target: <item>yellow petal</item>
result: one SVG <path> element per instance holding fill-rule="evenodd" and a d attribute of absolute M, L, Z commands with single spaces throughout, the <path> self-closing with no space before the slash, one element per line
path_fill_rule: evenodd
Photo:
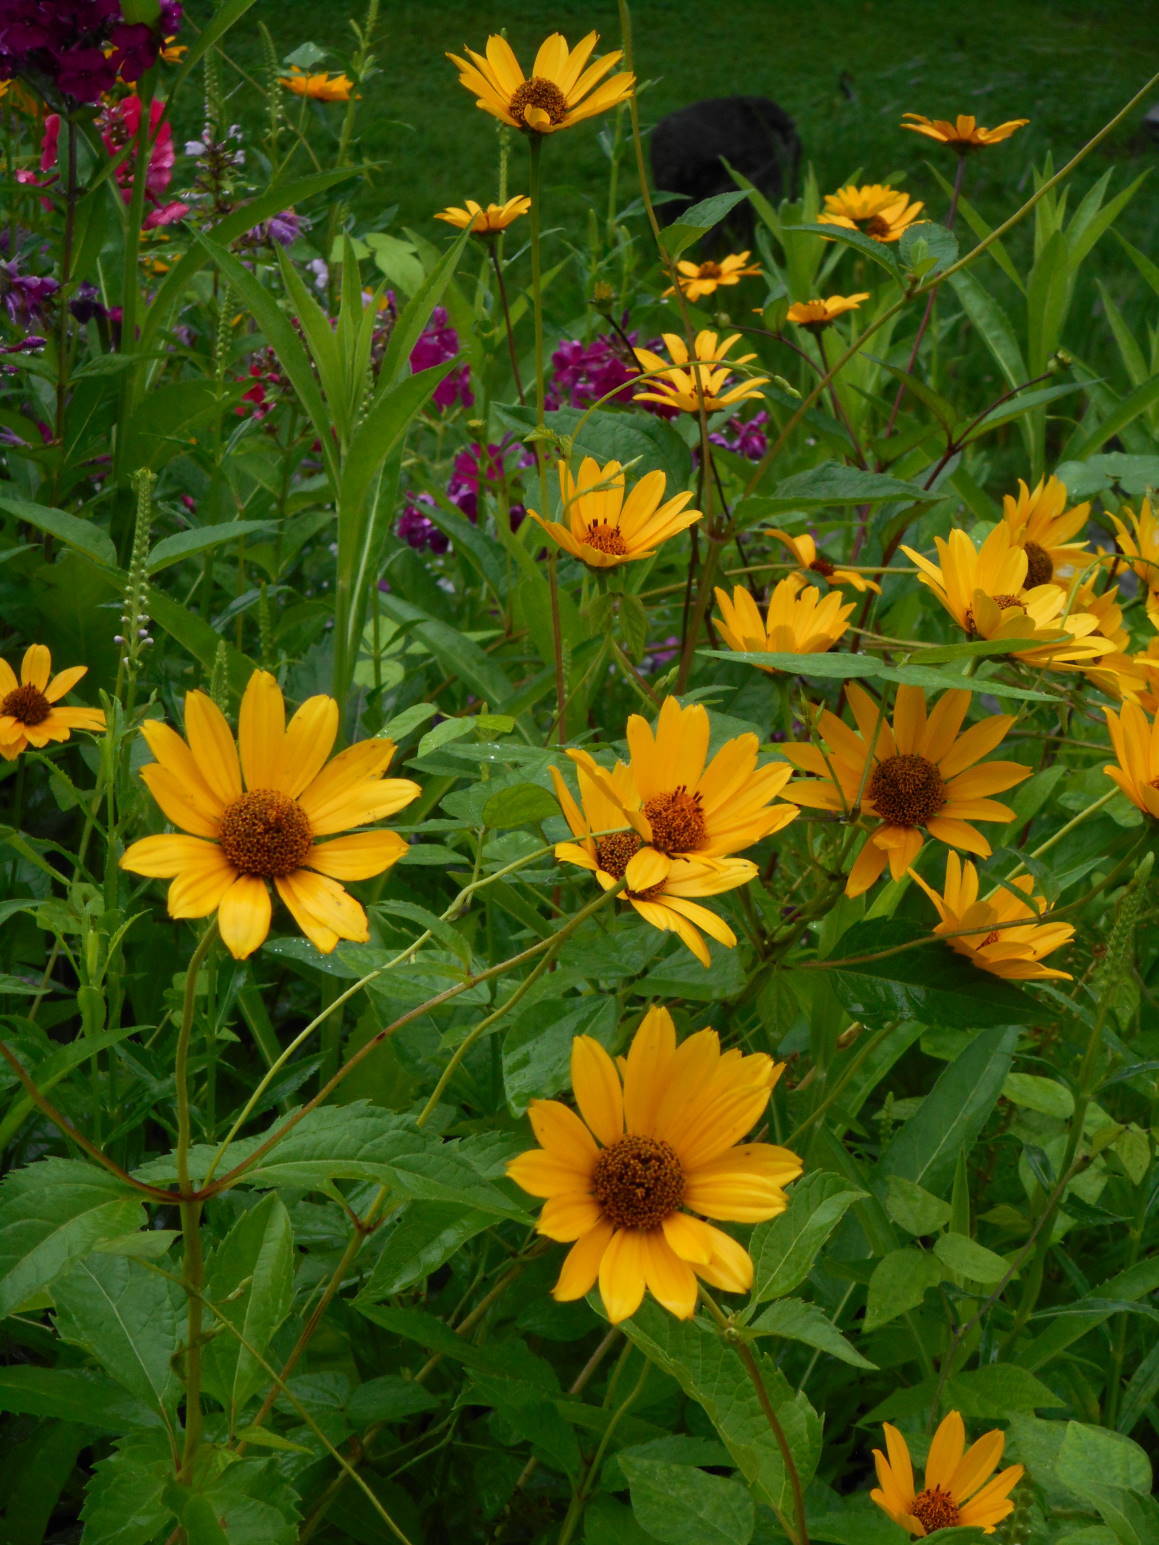
<path fill-rule="evenodd" d="M 158 762 L 142 767 L 140 776 L 166 817 L 185 830 L 199 836 L 214 838 L 218 834 L 220 810 L 209 806 L 207 800 L 200 799 L 198 787 L 183 784 L 175 774 Z"/>
<path fill-rule="evenodd" d="M 552 1294 L 557 1301 L 571 1301 L 582 1297 L 588 1293 L 596 1281 L 604 1252 L 613 1235 L 613 1225 L 602 1220 L 596 1227 L 576 1241 L 567 1255 Z"/>
<path fill-rule="evenodd" d="M 354 833 L 312 846 L 303 864 L 337 880 L 349 881 L 365 879 L 382 873 L 406 853 L 409 845 L 395 832 L 385 830 Z"/>
<path fill-rule="evenodd" d="M 513 1157 L 506 1166 L 506 1173 L 514 1182 L 531 1195 L 542 1198 L 585 1191 L 590 1175 L 590 1166 L 583 1168 L 575 1166 L 568 1161 L 539 1149 L 533 1149 Z"/>
<path fill-rule="evenodd" d="M 599 1271 L 600 1294 L 609 1320 L 615 1325 L 634 1314 L 642 1300 L 645 1288 L 645 1268 L 641 1234 L 631 1230 L 618 1230 L 612 1237 L 603 1253 Z"/>
<path fill-rule="evenodd" d="M 270 672 L 259 670 L 252 674 L 242 699 L 238 722 L 238 742 L 247 789 L 270 789 L 288 793 L 284 749 L 285 712 L 283 696 L 276 680 Z"/>
<path fill-rule="evenodd" d="M 130 872 L 152 877 L 171 878 L 188 869 L 215 867 L 224 863 L 219 846 L 196 837 L 176 834 L 160 834 L 139 839 L 128 847 L 120 860 L 120 866 Z"/>
<path fill-rule="evenodd" d="M 589 1177 L 598 1155 L 598 1149 L 590 1133 L 578 1116 L 559 1101 L 540 1099 L 529 1102 L 528 1115 L 535 1135 L 542 1148 L 561 1161 L 569 1163 L 575 1171 Z"/>
<path fill-rule="evenodd" d="M 568 1193 L 553 1195 L 545 1203 L 536 1226 L 539 1233 L 560 1242 L 573 1242 L 597 1227 L 603 1219 L 598 1206 L 587 1191 L 573 1191 Z"/>
<path fill-rule="evenodd" d="M 222 712 L 205 692 L 194 691 L 187 693 L 185 701 L 185 727 L 189 745 L 203 779 L 215 796 L 226 804 L 242 795 L 241 771 L 232 734 Z"/>
<path fill-rule="evenodd" d="M 581 1035 L 572 1040 L 571 1073 L 573 1091 L 583 1119 L 599 1141 L 607 1148 L 623 1135 L 624 1128 L 622 1091 L 619 1076 L 612 1060 L 601 1044 L 592 1037 Z"/>
<path fill-rule="evenodd" d="M 51 653 L 45 645 L 33 644 L 27 649 L 23 658 L 21 670 L 21 684 L 32 685 L 42 691 L 48 684 L 51 673 Z"/>
<path fill-rule="evenodd" d="M 965 1444 L 965 1429 L 961 1414 L 951 1410 L 938 1426 L 931 1444 L 925 1468 L 925 1489 L 940 1487 L 948 1492 L 954 1474 L 962 1460 Z"/>
<path fill-rule="evenodd" d="M 365 912 L 359 903 L 334 880 L 308 870 L 300 869 L 275 881 L 278 892 L 304 933 L 322 953 L 329 953 L 340 938 L 364 943 L 369 937 L 369 925 Z"/>
<path fill-rule="evenodd" d="M 236 959 L 245 959 L 263 943 L 269 932 L 272 908 L 268 888 L 264 881 L 254 876 L 238 875 L 223 896 L 218 909 L 218 925 L 223 942 Z"/>
<path fill-rule="evenodd" d="M 661 1305 L 679 1319 L 688 1319 L 694 1315 L 697 1299 L 697 1282 L 693 1269 L 672 1250 L 662 1230 L 651 1230 L 641 1235 L 646 1287 Z"/>

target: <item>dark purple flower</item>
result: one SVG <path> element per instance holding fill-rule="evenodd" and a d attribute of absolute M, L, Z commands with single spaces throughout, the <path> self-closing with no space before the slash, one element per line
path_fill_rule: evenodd
<path fill-rule="evenodd" d="M 161 41 L 157 33 L 144 23 L 121 23 L 112 29 L 110 36 L 113 51 L 109 59 L 120 78 L 127 83 L 134 83 L 152 67 L 157 57 Z"/>
<path fill-rule="evenodd" d="M 265 242 L 288 247 L 297 239 L 303 229 L 311 223 L 291 210 L 285 210 L 251 228 L 246 234 L 248 240 L 256 243 Z"/>
<path fill-rule="evenodd" d="M 396 534 L 416 550 L 429 549 L 436 553 L 445 553 L 450 545 L 449 539 L 424 512 L 424 509 L 437 509 L 437 502 L 429 493 L 408 494 L 408 502 L 403 511 L 396 526 Z"/>
<path fill-rule="evenodd" d="M 768 421 L 768 411 L 761 410 L 746 422 L 737 417 L 730 418 L 721 431 L 712 432 L 709 437 L 713 443 L 753 461 L 759 461 L 765 453 L 768 443 L 767 435 L 763 427 Z"/>
<path fill-rule="evenodd" d="M 77 321 L 85 324 L 96 318 L 105 319 L 109 314 L 100 299 L 100 293 L 96 286 L 86 280 L 79 285 L 69 304 L 69 310 Z"/>
<path fill-rule="evenodd" d="M 0 344 L 0 354 L 11 355 L 36 352 L 47 346 L 47 338 L 35 335 L 28 335 L 17 343 L 11 344 Z"/>
<path fill-rule="evenodd" d="M 12 321 L 28 324 L 39 319 L 59 287 L 58 281 L 48 276 L 37 276 L 20 272 L 19 258 L 6 262 L 0 260 L 0 301 Z"/>

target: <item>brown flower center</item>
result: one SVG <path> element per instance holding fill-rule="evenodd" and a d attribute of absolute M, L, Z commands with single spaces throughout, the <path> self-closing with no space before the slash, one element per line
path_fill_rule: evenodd
<path fill-rule="evenodd" d="M 946 787 L 938 767 L 926 758 L 915 754 L 894 755 L 877 764 L 869 781 L 868 794 L 878 813 L 890 824 L 906 827 L 913 827 L 924 824 L 942 807 L 946 799 Z"/>
<path fill-rule="evenodd" d="M 310 849 L 313 836 L 307 816 L 296 801 L 277 791 L 261 789 L 243 794 L 228 805 L 222 815 L 218 835 L 218 843 L 227 862 L 241 873 L 269 879 L 288 875 L 300 867 Z"/>
<path fill-rule="evenodd" d="M 605 554 L 620 556 L 627 556 L 628 548 L 620 528 L 601 521 L 594 521 L 589 524 L 585 538 L 588 545 Z"/>
<path fill-rule="evenodd" d="M 592 1192 L 606 1219 L 620 1228 L 653 1229 L 681 1206 L 684 1197 L 685 1177 L 676 1152 L 668 1142 L 643 1136 L 627 1135 L 599 1154 L 592 1175 Z"/>
<path fill-rule="evenodd" d="M 563 92 L 556 83 L 541 77 L 533 77 L 521 84 L 512 95 L 509 105 L 509 112 L 519 125 L 528 127 L 524 110 L 530 106 L 538 108 L 547 114 L 553 125 L 564 121 L 567 110 L 567 101 Z"/>
<path fill-rule="evenodd" d="M 940 1487 L 923 1490 L 915 1499 L 909 1511 L 924 1525 L 927 1534 L 931 1534 L 937 1530 L 957 1526 L 961 1522 L 959 1509 L 951 1494 Z"/>
<path fill-rule="evenodd" d="M 623 878 L 629 861 L 643 846 L 642 840 L 634 831 L 609 834 L 596 840 L 597 861 L 601 870 L 617 879 Z"/>
<path fill-rule="evenodd" d="M 10 716 L 26 726 L 35 726 L 43 722 L 51 713 L 51 703 L 40 689 L 30 684 L 23 684 L 8 693 L 0 704 L 0 714 Z"/>
<path fill-rule="evenodd" d="M 1015 607 L 1025 612 L 1026 608 L 1021 597 L 1013 594 L 1001 593 L 990 597 L 1001 612 Z M 972 637 L 977 637 L 976 621 L 973 608 L 967 608 L 964 619 L 967 634 Z"/>
<path fill-rule="evenodd" d="M 723 272 L 721 265 L 711 260 L 707 260 L 699 265 L 698 277 L 701 279 L 718 279 L 722 276 Z"/>
<path fill-rule="evenodd" d="M 1026 581 L 1026 588 L 1032 588 L 1052 582 L 1054 570 L 1053 562 L 1048 552 L 1037 543 L 1029 542 L 1023 546 L 1028 562 Z"/>
<path fill-rule="evenodd" d="M 653 797 L 643 807 L 652 831 L 652 846 L 669 855 L 695 850 L 703 845 L 706 834 L 706 826 L 699 793 L 690 795 L 682 784 L 674 791 Z"/>
<path fill-rule="evenodd" d="M 818 573 L 827 578 L 831 576 L 835 571 L 835 565 L 821 554 L 817 553 L 813 561 L 809 566 L 809 569 Z"/>
<path fill-rule="evenodd" d="M 879 215 L 874 215 L 864 222 L 863 227 L 864 233 L 875 239 L 882 240 L 890 234 L 891 228 L 889 222 Z"/>

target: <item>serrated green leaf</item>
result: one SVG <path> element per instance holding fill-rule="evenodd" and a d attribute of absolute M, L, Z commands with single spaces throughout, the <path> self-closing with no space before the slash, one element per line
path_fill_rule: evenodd
<path fill-rule="evenodd" d="M 179 1289 L 166 1277 L 129 1257 L 94 1255 L 76 1262 L 55 1284 L 56 1328 L 62 1339 L 79 1346 L 96 1359 L 110 1375 L 128 1391 L 167 1417 L 175 1411 L 183 1387 L 174 1362 L 181 1339 L 184 1307 Z"/>
<path fill-rule="evenodd" d="M 177 1521 L 164 1496 L 172 1477 L 172 1458 L 167 1444 L 156 1439 L 133 1438 L 120 1443 L 112 1454 L 96 1463 L 84 1496 L 82 1545 L 155 1545 L 166 1537 Z"/>
<path fill-rule="evenodd" d="M 240 1218 L 206 1263 L 205 1296 L 216 1307 L 211 1319 L 218 1332 L 205 1346 L 203 1360 L 205 1390 L 226 1408 L 232 1429 L 247 1401 L 269 1382 L 259 1359 L 265 1355 L 273 1336 L 288 1314 L 292 1303 L 294 1256 L 293 1233 L 288 1212 L 277 1194 L 266 1195 Z M 229 1325 L 237 1329 L 245 1344 L 230 1333 Z"/>
<path fill-rule="evenodd" d="M 796 1298 L 783 1298 L 769 1305 L 748 1327 L 749 1333 L 774 1336 L 801 1342 L 853 1366 L 871 1369 L 877 1367 L 855 1349 L 818 1306 Z"/>
<path fill-rule="evenodd" d="M 885 1202 L 886 1211 L 893 1222 L 913 1236 L 926 1236 L 935 1233 L 949 1221 L 951 1214 L 950 1205 L 907 1178 L 896 1174 L 888 1175 Z"/>
<path fill-rule="evenodd" d="M 127 1394 L 121 1386 L 96 1371 L 80 1368 L 51 1368 L 32 1365 L 17 1365 L 0 1369 L 0 1411 L 51 1418 L 56 1421 L 78 1423 L 110 1434 L 122 1434 L 138 1428 L 152 1429 L 161 1427 L 160 1416 L 147 1405 Z"/>
<path fill-rule="evenodd" d="M 875 1266 L 869 1283 L 863 1330 L 867 1333 L 874 1331 L 907 1311 L 920 1305 L 928 1289 L 937 1286 L 944 1276 L 940 1263 L 931 1254 L 909 1245 L 889 1252 Z"/>
<path fill-rule="evenodd" d="M 494 1223 L 494 1214 L 464 1207 L 458 1203 L 417 1201 L 409 1204 L 397 1223 L 390 1229 L 363 1294 L 368 1301 L 379 1302 L 420 1283 L 454 1256 L 466 1242 Z"/>
<path fill-rule="evenodd" d="M 756 1227 L 749 1242 L 754 1264 L 754 1284 L 751 1301 L 755 1304 L 791 1293 L 809 1274 L 824 1244 L 850 1206 L 866 1194 L 852 1186 L 843 1177 L 823 1171 L 809 1171 L 789 1189 L 789 1206 L 786 1212 Z"/>
<path fill-rule="evenodd" d="M 629 1483 L 632 1507 L 637 1520 L 648 1533 L 666 1545 L 748 1545 L 755 1526 L 755 1508 L 750 1492 L 733 1480 L 711 1475 L 694 1467 L 620 1453 L 619 1464 Z"/>

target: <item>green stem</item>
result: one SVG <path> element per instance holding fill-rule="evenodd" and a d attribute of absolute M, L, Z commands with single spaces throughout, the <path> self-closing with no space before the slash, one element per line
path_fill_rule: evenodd
<path fill-rule="evenodd" d="M 520 405 L 525 404 L 525 396 L 519 369 L 517 352 L 502 263 L 499 253 L 498 238 L 485 236 L 485 240 L 496 279 L 497 291 L 503 316 L 513 377 Z"/>
<path fill-rule="evenodd" d="M 593 1458 L 573 1495 L 559 1535 L 558 1545 L 568 1545 L 580 1522 L 589 1497 L 593 1478 L 597 1475 L 604 1456 L 617 1427 L 643 1391 L 651 1366 L 646 1356 L 639 1377 L 631 1390 L 612 1413 Z M 620 1363 L 612 1376 L 614 1380 L 633 1350 L 630 1344 L 625 1346 Z"/>

